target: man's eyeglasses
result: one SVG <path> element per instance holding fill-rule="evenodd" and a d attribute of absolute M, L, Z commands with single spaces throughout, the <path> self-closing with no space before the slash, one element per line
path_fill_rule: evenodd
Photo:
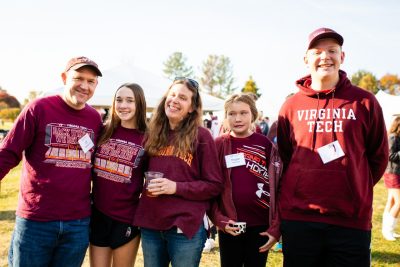
<path fill-rule="evenodd" d="M 199 90 L 199 83 L 195 80 L 190 78 L 184 77 L 175 77 L 174 81 L 180 80 L 184 80 L 188 81 L 191 85 L 192 86 L 198 90 Z"/>

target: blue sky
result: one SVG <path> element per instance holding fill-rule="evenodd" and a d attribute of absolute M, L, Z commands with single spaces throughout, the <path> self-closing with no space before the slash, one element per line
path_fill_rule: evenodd
<path fill-rule="evenodd" d="M 183 52 L 199 75 L 201 64 L 209 54 L 225 55 L 231 59 L 237 86 L 241 88 L 251 74 L 263 94 L 258 104 L 265 114 L 274 117 L 286 95 L 295 91 L 294 81 L 307 73 L 303 60 L 308 34 L 315 29 L 323 26 L 332 28 L 343 35 L 346 57 L 342 68 L 350 75 L 360 69 L 366 69 L 379 77 L 387 73 L 400 74 L 400 2 L 395 0 L 380 1 L 364 0 L 340 0 L 334 1 L 316 0 L 283 0 L 279 1 L 265 0 L 204 0 L 200 1 L 180 0 L 132 0 L 128 1 L 78 0 L 63 1 L 41 0 L 16 0 L 3 2 L 0 11 L 0 85 L 22 100 L 30 90 L 49 90 L 61 86 L 60 75 L 68 59 L 74 56 L 85 55 L 95 60 L 103 71 L 125 62 L 162 76 L 163 62 L 175 51 Z"/>

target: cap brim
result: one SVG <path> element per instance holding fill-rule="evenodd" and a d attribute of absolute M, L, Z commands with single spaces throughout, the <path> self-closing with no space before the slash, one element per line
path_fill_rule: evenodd
<path fill-rule="evenodd" d="M 308 49 L 310 49 L 314 46 L 316 42 L 322 39 L 325 39 L 330 38 L 336 40 L 340 46 L 342 46 L 344 41 L 343 37 L 339 34 L 334 32 L 328 32 L 320 34 L 313 39 L 309 44 Z"/>
<path fill-rule="evenodd" d="M 77 70 L 81 68 L 87 66 L 85 67 L 89 67 L 91 68 L 96 72 L 97 76 L 102 76 L 102 74 L 98 68 L 90 64 L 82 63 L 78 64 L 77 64 L 71 67 L 70 69 L 75 70 Z"/>

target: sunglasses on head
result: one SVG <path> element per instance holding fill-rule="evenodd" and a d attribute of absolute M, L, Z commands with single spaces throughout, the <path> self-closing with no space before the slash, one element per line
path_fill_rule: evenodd
<path fill-rule="evenodd" d="M 188 81 L 191 85 L 192 86 L 198 90 L 199 88 L 199 83 L 195 80 L 190 78 L 184 77 L 175 77 L 174 81 L 181 80 Z"/>

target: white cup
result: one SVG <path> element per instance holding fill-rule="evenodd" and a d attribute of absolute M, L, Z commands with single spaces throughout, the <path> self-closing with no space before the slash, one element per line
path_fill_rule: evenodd
<path fill-rule="evenodd" d="M 246 222 L 237 222 L 231 225 L 234 227 L 238 228 L 240 229 L 233 231 L 236 233 L 241 234 L 246 232 Z"/>

